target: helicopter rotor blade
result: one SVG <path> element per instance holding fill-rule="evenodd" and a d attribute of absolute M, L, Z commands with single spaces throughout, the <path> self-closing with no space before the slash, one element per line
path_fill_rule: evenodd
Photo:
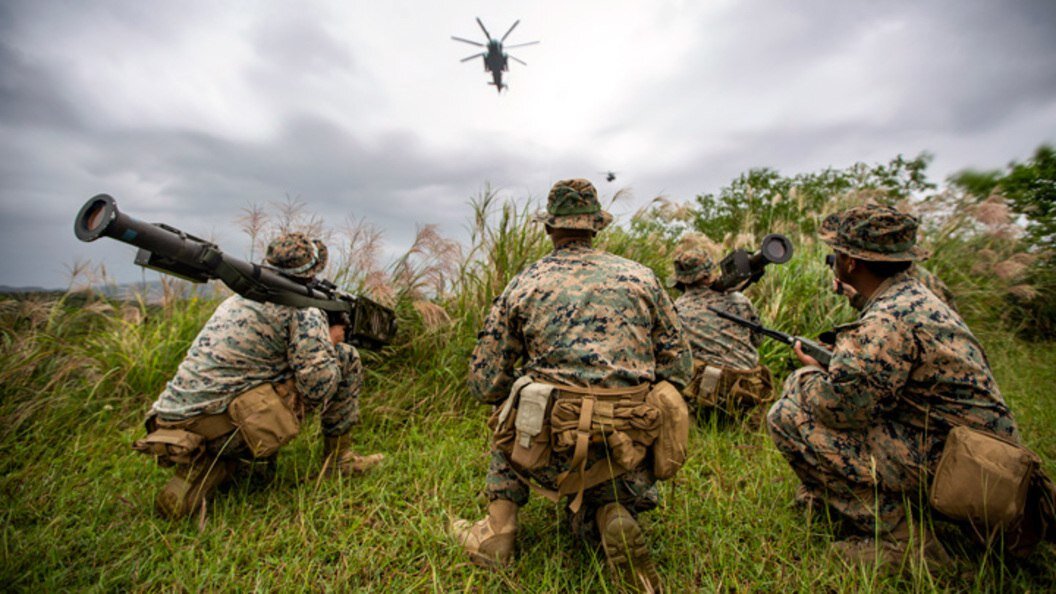
<path fill-rule="evenodd" d="M 519 59 L 514 56 L 507 54 L 507 57 L 523 65 L 527 66 L 528 64 L 522 60 Z"/>
<path fill-rule="evenodd" d="M 473 41 L 458 37 L 454 36 L 450 37 L 454 40 L 459 41 L 470 44 L 480 47 L 485 47 L 485 45 L 478 42 Z"/>
<path fill-rule="evenodd" d="M 514 29 L 519 23 L 519 20 L 516 20 L 507 32 L 501 37 L 500 42 L 501 43 L 505 41 L 505 40 Z"/>
<path fill-rule="evenodd" d="M 504 45 L 505 49 L 511 49 L 528 46 L 533 45 L 540 43 L 539 41 L 533 41 L 531 42 L 522 43 L 511 45 L 505 46 Z"/>
<path fill-rule="evenodd" d="M 482 57 L 486 54 L 482 52 L 477 54 L 472 55 L 460 60 L 460 62 L 466 62 L 470 60 L 474 59 L 478 57 Z"/>
<path fill-rule="evenodd" d="M 491 39 L 490 33 L 489 33 L 482 22 L 478 16 L 476 20 L 479 25 L 489 40 Z"/>

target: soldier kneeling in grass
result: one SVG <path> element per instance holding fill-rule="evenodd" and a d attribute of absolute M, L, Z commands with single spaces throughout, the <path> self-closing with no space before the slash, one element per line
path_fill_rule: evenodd
<path fill-rule="evenodd" d="M 837 292 L 856 297 L 851 301 L 862 313 L 857 321 L 837 328 L 835 347 L 827 369 L 796 346 L 797 357 L 805 365 L 786 379 L 783 395 L 768 412 L 768 426 L 775 443 L 801 480 L 796 499 L 810 507 L 825 502 L 860 534 L 834 544 L 836 553 L 849 563 L 876 564 L 890 569 L 925 564 L 931 568 L 946 566 L 951 559 L 931 529 L 932 509 L 944 517 L 973 525 L 975 533 L 1003 543 L 1012 553 L 1025 554 L 1035 546 L 1052 524 L 1053 494 L 1051 482 L 1041 473 L 1036 455 L 1020 446 L 1017 425 L 997 386 L 982 348 L 958 314 L 906 270 L 926 255 L 916 244 L 917 220 L 892 208 L 867 204 L 826 219 L 820 237 L 836 251 L 832 263 Z"/>
<path fill-rule="evenodd" d="M 740 291 L 715 291 L 710 285 L 719 278 L 718 269 L 709 251 L 709 240 L 702 236 L 692 235 L 684 238 L 676 250 L 674 258 L 674 286 L 684 292 L 674 303 L 682 327 L 693 353 L 694 365 L 693 377 L 683 392 L 688 405 L 699 414 L 717 410 L 735 417 L 769 403 L 772 393 L 772 381 L 769 369 L 760 364 L 757 348 L 761 343 L 763 336 L 745 327 L 718 317 L 709 306 L 757 323 L 759 319 L 753 304 Z"/>
<path fill-rule="evenodd" d="M 637 515 L 658 506 L 657 480 L 671 479 L 684 461 L 688 437 L 688 414 L 679 390 L 689 378 L 691 359 L 670 299 L 653 272 L 645 266 L 592 247 L 592 238 L 612 220 L 601 208 L 594 185 L 583 179 L 558 181 L 549 193 L 545 224 L 555 250 L 514 277 L 491 308 L 471 358 L 469 387 L 477 398 L 495 406 L 489 423 L 493 434 L 491 459 L 486 483 L 489 502 L 487 516 L 474 524 L 462 519 L 452 525 L 452 535 L 475 563 L 486 566 L 506 565 L 513 561 L 518 512 L 533 490 L 555 502 L 567 498 L 573 530 L 600 545 L 619 583 L 637 592 L 659 591 L 659 576 Z"/>
<path fill-rule="evenodd" d="M 156 508 L 164 517 L 182 518 L 200 509 L 219 486 L 252 467 L 254 460 L 273 466 L 277 450 L 296 436 L 307 410 L 320 409 L 326 471 L 335 474 L 354 474 L 367 470 L 381 461 L 382 455 L 357 456 L 351 449 L 350 428 L 358 421 L 358 397 L 362 381 L 362 367 L 357 349 L 343 341 L 345 327 L 328 325 L 326 314 L 317 309 L 256 302 L 236 295 L 224 300 L 198 335 L 176 373 L 152 407 L 146 422 L 148 436 L 136 442 L 133 448 L 155 457 L 162 466 L 175 466 L 175 474 L 156 496 Z M 323 270 L 328 260 L 325 244 L 299 233 L 287 233 L 268 246 L 265 265 L 287 276 L 310 279 Z"/>

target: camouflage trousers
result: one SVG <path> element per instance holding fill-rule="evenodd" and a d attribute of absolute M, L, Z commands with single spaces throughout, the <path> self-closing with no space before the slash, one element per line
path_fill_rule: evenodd
<path fill-rule="evenodd" d="M 859 531 L 872 534 L 877 527 L 882 531 L 892 531 L 905 517 L 907 501 L 913 503 L 923 500 L 930 454 L 935 451 L 935 444 L 920 431 L 906 425 L 885 421 L 860 429 L 841 429 L 825 426 L 818 421 L 800 389 L 797 375 L 793 374 L 786 381 L 783 394 L 770 409 L 767 418 L 768 427 L 775 444 L 787 460 L 809 494 L 825 502 L 850 521 Z"/>
<path fill-rule="evenodd" d="M 329 438 L 346 434 L 359 419 L 359 399 L 363 378 L 363 369 L 358 351 L 351 345 L 340 343 L 336 348 L 341 372 L 341 378 L 335 391 L 330 397 L 319 404 L 322 433 Z M 313 406 L 307 405 L 305 410 L 311 410 Z"/>
<path fill-rule="evenodd" d="M 654 509 L 658 504 L 659 496 L 652 473 L 644 464 L 612 480 L 601 483 L 584 491 L 583 503 L 578 512 L 573 513 L 566 507 L 570 529 L 580 537 L 593 541 L 597 541 L 597 529 L 594 516 L 597 510 L 609 503 L 618 502 L 636 517 L 640 513 Z M 543 468 L 518 475 L 505 453 L 493 447 L 486 482 L 486 488 L 489 501 L 500 499 L 509 500 L 522 507 L 529 501 L 530 487 L 520 477 L 531 478 L 546 489 L 557 490 L 557 476 L 567 470 L 572 452 L 553 452 L 550 464 Z M 588 467 L 605 454 L 598 446 L 592 446 L 588 456 Z"/>

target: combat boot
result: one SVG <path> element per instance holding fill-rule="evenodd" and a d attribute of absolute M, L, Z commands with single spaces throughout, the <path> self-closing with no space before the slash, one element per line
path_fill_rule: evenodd
<path fill-rule="evenodd" d="M 630 591 L 649 594 L 662 591 L 659 576 L 649 554 L 648 547 L 642 530 L 639 524 L 629 511 L 620 504 L 614 502 L 601 507 L 596 514 L 596 520 L 606 558 L 611 571 L 619 586 Z"/>
<path fill-rule="evenodd" d="M 953 561 L 941 543 L 931 530 L 925 526 L 911 531 L 908 521 L 903 520 L 896 529 L 880 538 L 854 537 L 833 543 L 832 547 L 835 554 L 849 565 L 875 566 L 888 573 L 908 573 L 913 566 L 925 565 L 930 572 L 939 571 L 952 565 Z"/>
<path fill-rule="evenodd" d="M 170 519 L 177 519 L 189 516 L 200 508 L 205 501 L 224 483 L 234 474 L 234 460 L 218 459 L 200 462 L 192 465 L 179 467 L 174 475 L 158 493 L 155 500 L 156 508 L 161 515 Z"/>
<path fill-rule="evenodd" d="M 380 463 L 384 458 L 383 454 L 377 453 L 364 456 L 357 455 L 351 448 L 351 438 L 349 434 L 325 438 L 324 445 L 324 467 L 327 474 L 353 475 L 363 473 Z"/>
<path fill-rule="evenodd" d="M 507 566 L 513 561 L 517 523 L 518 505 L 508 500 L 498 499 L 489 504 L 487 517 L 475 523 L 460 519 L 453 521 L 451 528 L 451 534 L 458 544 L 464 548 L 473 563 L 479 566 L 493 569 Z"/>

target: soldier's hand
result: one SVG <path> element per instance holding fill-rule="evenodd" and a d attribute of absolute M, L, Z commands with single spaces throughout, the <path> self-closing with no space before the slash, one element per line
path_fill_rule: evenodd
<path fill-rule="evenodd" d="M 836 279 L 833 279 L 833 291 L 839 295 L 844 295 L 853 301 L 854 297 L 857 295 L 857 291 L 851 286 Z"/>
<path fill-rule="evenodd" d="M 329 327 L 329 331 L 331 343 L 336 346 L 339 343 L 343 341 L 345 336 L 346 326 L 344 325 L 334 325 Z"/>
<path fill-rule="evenodd" d="M 800 341 L 796 341 L 793 348 L 798 360 L 805 366 L 809 366 L 824 367 L 815 359 L 805 354 L 802 350 Z"/>

